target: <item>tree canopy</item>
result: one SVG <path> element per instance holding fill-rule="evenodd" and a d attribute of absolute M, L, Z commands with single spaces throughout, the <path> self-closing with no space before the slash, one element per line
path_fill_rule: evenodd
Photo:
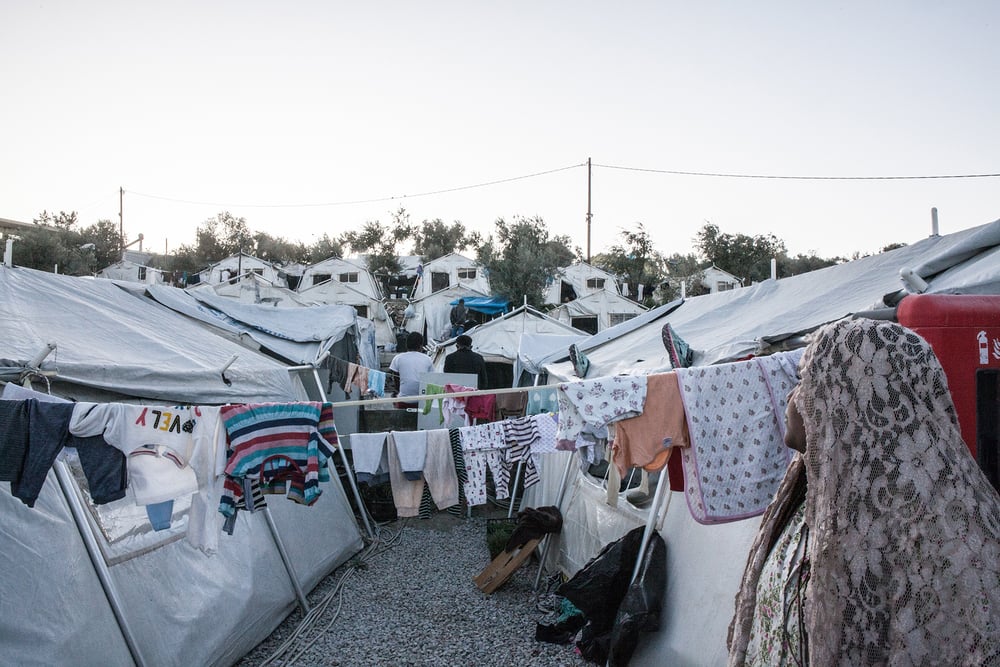
<path fill-rule="evenodd" d="M 557 270 L 570 264 L 580 256 L 579 249 L 575 253 L 570 247 L 571 239 L 567 236 L 551 237 L 542 218 L 537 216 L 530 218 L 519 217 L 508 223 L 502 217 L 495 222 L 495 233 L 486 238 L 478 248 L 477 259 L 487 270 L 493 292 L 518 304 L 525 297 L 528 304 L 539 309 L 543 307 L 545 286 L 556 274 Z"/>

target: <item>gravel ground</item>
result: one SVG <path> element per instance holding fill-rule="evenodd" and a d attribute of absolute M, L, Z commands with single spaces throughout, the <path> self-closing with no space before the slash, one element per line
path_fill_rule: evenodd
<path fill-rule="evenodd" d="M 508 667 L 515 665 L 572 666 L 590 664 L 575 653 L 573 645 L 559 645 L 534 640 L 536 622 L 553 623 L 556 617 L 545 609 L 557 599 L 551 595 L 536 595 L 532 589 L 537 572 L 537 560 L 530 560 L 490 597 L 482 593 L 471 580 L 490 562 L 486 541 L 486 517 L 458 518 L 442 512 L 426 520 L 408 519 L 382 525 L 380 538 L 371 553 L 366 550 L 324 579 L 307 597 L 313 610 L 308 627 L 299 628 L 303 618 L 300 610 L 292 613 L 274 633 L 236 664 L 240 667 L 271 665 L 346 667 L 369 665 L 466 665 Z M 276 655 L 286 641 L 292 647 Z"/>

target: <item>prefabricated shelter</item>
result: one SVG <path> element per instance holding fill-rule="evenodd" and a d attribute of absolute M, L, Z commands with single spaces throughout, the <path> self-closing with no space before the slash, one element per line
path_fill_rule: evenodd
<path fill-rule="evenodd" d="M 705 287 L 712 293 L 732 290 L 743 286 L 741 280 L 734 275 L 718 267 L 713 264 L 703 271 L 701 283 Z"/>
<path fill-rule="evenodd" d="M 693 348 L 693 366 L 717 364 L 804 346 L 804 335 L 827 323 L 856 314 L 887 316 L 914 294 L 1000 294 L 1000 221 L 945 236 L 932 236 L 902 248 L 804 274 L 668 303 L 577 344 L 590 361 L 588 379 L 623 374 L 642 375 L 670 371 L 673 367 L 663 341 L 664 326 L 669 323 L 674 332 Z M 682 490 L 666 491 L 661 533 L 668 543 L 664 620 L 659 631 L 643 637 L 630 665 L 714 665 L 725 664 L 727 627 L 733 615 L 733 603 L 751 544 L 755 538 L 759 517 L 724 524 L 704 525 L 695 521 Z M 616 509 L 606 504 L 607 492 L 574 467 L 543 466 L 544 479 L 535 496 L 526 493 L 525 503 L 536 506 L 551 504 L 559 475 L 568 470 L 570 481 L 561 507 L 564 519 L 558 554 L 558 568 L 571 575 L 606 544 L 646 521 L 648 515 L 622 502 Z M 577 375 L 561 350 L 542 363 L 551 381 L 572 381 Z M 980 342 L 974 335 L 968 337 L 969 350 L 978 353 Z"/>
<path fill-rule="evenodd" d="M 409 332 L 418 332 L 422 334 L 426 341 L 436 343 L 449 339 L 451 335 L 450 314 L 454 302 L 461 298 L 481 298 L 486 299 L 490 295 L 459 285 L 454 285 L 410 302 L 404 312 L 403 328 Z"/>
<path fill-rule="evenodd" d="M 123 259 L 102 269 L 97 273 L 97 277 L 145 284 L 161 284 L 166 282 L 163 271 L 128 259 Z"/>
<path fill-rule="evenodd" d="M 195 547 L 186 539 L 192 505 L 176 500 L 169 527 L 155 532 L 131 496 L 102 505 L 93 504 L 75 452 L 64 449 L 49 471 L 33 508 L 11 495 L 8 483 L 0 484 L 0 626 L 5 662 L 10 664 L 177 665 L 231 665 L 274 630 L 308 590 L 363 547 L 358 527 L 336 474 L 311 508 L 280 499 L 268 502 L 268 513 L 240 513 L 232 535 L 220 534 L 214 554 Z M 141 403 L 155 410 L 181 405 L 202 406 L 244 402 L 286 402 L 299 400 L 285 365 L 208 331 L 205 327 L 109 281 L 66 277 L 19 268 L 0 268 L 0 298 L 9 312 L 0 322 L 0 378 L 8 401 L 27 398 L 15 383 L 30 378 L 41 399 Z"/>
<path fill-rule="evenodd" d="M 550 305 L 560 305 L 599 292 L 610 292 L 614 294 L 620 294 L 618 279 L 612 274 L 585 262 L 577 262 L 566 267 L 560 268 L 545 291 L 544 303 Z"/>
<path fill-rule="evenodd" d="M 646 311 L 645 307 L 630 299 L 610 290 L 601 290 L 562 304 L 548 311 L 548 315 L 577 329 L 594 334 L 627 321 Z"/>
<path fill-rule="evenodd" d="M 425 263 L 409 297 L 411 301 L 423 299 L 435 293 L 448 289 L 457 287 L 476 294 L 489 295 L 491 291 L 489 281 L 482 267 L 474 260 L 453 252 Z"/>
<path fill-rule="evenodd" d="M 370 298 L 377 301 L 381 300 L 383 295 L 381 286 L 363 263 L 341 258 L 332 257 L 305 268 L 297 287 L 298 291 L 304 291 L 322 283 L 334 281 L 342 284 L 366 295 Z"/>
<path fill-rule="evenodd" d="M 233 280 L 246 273 L 254 273 L 264 278 L 271 284 L 278 286 L 287 287 L 287 283 L 281 273 L 280 268 L 270 262 L 266 261 L 245 253 L 238 253 L 211 265 L 197 274 L 197 280 L 189 280 L 189 284 L 200 283 L 217 284 Z"/>
<path fill-rule="evenodd" d="M 558 338 L 560 344 L 564 344 L 567 339 L 574 341 L 585 338 L 585 333 L 550 317 L 526 304 L 512 311 L 475 327 L 465 333 L 473 339 L 472 349 L 484 357 L 493 388 L 514 386 L 515 370 L 524 337 L 528 336 L 537 339 L 549 336 Z M 438 372 L 443 372 L 445 356 L 456 350 L 456 338 L 450 338 L 436 347 L 433 354 L 434 367 Z"/>

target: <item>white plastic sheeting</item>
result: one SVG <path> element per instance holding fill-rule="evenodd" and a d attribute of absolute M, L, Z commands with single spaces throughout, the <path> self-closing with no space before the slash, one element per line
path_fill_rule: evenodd
<path fill-rule="evenodd" d="M 768 345 L 805 334 L 826 323 L 862 311 L 893 305 L 904 294 L 899 270 L 909 267 L 930 284 L 929 293 L 1000 293 L 1000 220 L 946 236 L 929 237 L 906 247 L 803 274 L 777 280 L 768 280 L 749 287 L 686 299 L 680 306 L 668 304 L 608 330 L 580 344 L 590 361 L 589 377 L 629 373 L 660 372 L 671 368 L 660 334 L 666 322 L 694 349 L 694 365 L 720 364 L 764 351 Z M 574 377 L 572 366 L 562 355 L 543 361 L 552 378 L 567 379 Z"/>
<path fill-rule="evenodd" d="M 42 363 L 42 370 L 59 371 L 52 383 L 66 388 L 66 394 L 80 400 L 108 400 L 107 396 L 137 398 L 194 404 L 293 400 L 294 394 L 285 368 L 274 360 L 206 331 L 203 327 L 149 300 L 137 298 L 108 280 L 69 277 L 22 268 L 1 267 L 0 272 L 0 304 L 3 310 L 0 326 L 0 367 L 16 368 L 30 362 L 48 342 L 58 346 Z M 220 370 L 235 354 L 239 357 L 225 372 L 232 385 L 224 383 Z"/>

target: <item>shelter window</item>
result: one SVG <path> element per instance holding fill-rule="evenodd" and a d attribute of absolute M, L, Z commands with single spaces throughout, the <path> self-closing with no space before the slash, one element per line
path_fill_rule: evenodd
<path fill-rule="evenodd" d="M 587 287 L 593 289 L 603 289 L 605 285 L 605 279 L 601 278 L 588 278 L 587 281 Z"/>
<path fill-rule="evenodd" d="M 359 272 L 347 272 L 339 274 L 339 281 L 343 283 L 359 283 Z"/>
<path fill-rule="evenodd" d="M 450 277 L 448 273 L 444 272 L 431 272 L 431 287 L 433 292 L 448 288 L 450 285 Z"/>
<path fill-rule="evenodd" d="M 636 313 L 609 313 L 609 322 L 610 326 L 614 326 L 622 323 L 636 317 Z"/>
<path fill-rule="evenodd" d="M 461 268 L 457 269 L 458 279 L 475 279 L 477 274 L 476 268 Z"/>
<path fill-rule="evenodd" d="M 353 305 L 359 317 L 368 318 L 368 305 Z"/>
<path fill-rule="evenodd" d="M 735 289 L 735 284 L 733 282 L 723 281 L 718 281 L 716 285 L 716 291 L 726 291 Z"/>
<path fill-rule="evenodd" d="M 146 266 L 141 266 L 137 268 L 137 277 L 139 281 L 146 281 Z"/>
<path fill-rule="evenodd" d="M 571 326 L 585 332 L 593 335 L 598 333 L 598 318 L 595 316 L 588 316 L 586 317 L 579 317 L 571 318 Z"/>
<path fill-rule="evenodd" d="M 332 275 L 328 273 L 313 273 L 313 283 L 314 285 L 322 283 L 331 280 Z"/>
<path fill-rule="evenodd" d="M 263 268 L 253 268 L 249 271 L 252 272 L 252 273 L 262 277 L 263 275 Z"/>
<path fill-rule="evenodd" d="M 562 280 L 560 288 L 560 303 L 566 303 L 575 300 L 577 297 L 576 293 L 571 283 L 563 281 Z"/>

